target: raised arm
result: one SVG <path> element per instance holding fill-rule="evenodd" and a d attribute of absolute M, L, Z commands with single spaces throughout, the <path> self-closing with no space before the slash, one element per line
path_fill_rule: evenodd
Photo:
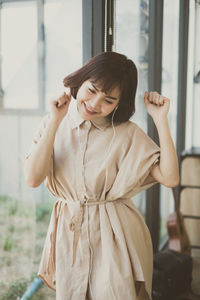
<path fill-rule="evenodd" d="M 152 168 L 151 173 L 152 177 L 162 184 L 168 187 L 173 187 L 178 185 L 179 181 L 179 174 L 178 161 L 176 152 L 172 138 L 170 132 L 167 115 L 169 110 L 170 103 L 169 99 L 165 97 L 160 95 L 156 92 L 149 92 L 151 93 L 146 92 L 144 97 L 144 101 L 147 112 L 151 115 L 157 129 L 160 143 L 160 161 Z"/>
<path fill-rule="evenodd" d="M 51 102 L 50 116 L 43 133 L 36 146 L 33 150 L 31 154 L 27 157 L 25 162 L 24 169 L 25 180 L 27 184 L 32 187 L 37 187 L 43 182 L 47 175 L 50 169 L 51 159 L 56 132 L 63 118 L 67 113 L 71 97 L 71 96 L 64 93 L 61 97 L 56 100 Z"/>

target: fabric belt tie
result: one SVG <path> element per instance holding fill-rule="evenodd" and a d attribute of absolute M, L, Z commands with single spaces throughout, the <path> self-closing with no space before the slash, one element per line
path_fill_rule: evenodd
<path fill-rule="evenodd" d="M 81 231 L 81 229 L 84 217 L 84 206 L 86 206 L 87 210 L 87 226 L 88 240 L 89 238 L 89 221 L 88 210 L 88 206 L 105 204 L 106 203 L 115 201 L 119 200 L 123 200 L 122 199 L 118 199 L 99 201 L 88 201 L 91 199 L 87 199 L 86 197 L 86 199 L 79 201 L 80 207 L 78 213 L 73 215 L 69 224 L 69 228 L 73 233 L 74 231 L 73 242 L 73 256 L 72 265 L 73 267 L 76 260 L 77 248 L 80 235 Z M 67 200 L 66 203 L 67 205 Z"/>

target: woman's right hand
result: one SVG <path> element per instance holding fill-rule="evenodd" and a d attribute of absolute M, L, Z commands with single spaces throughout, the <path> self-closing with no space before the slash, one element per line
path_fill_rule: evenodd
<path fill-rule="evenodd" d="M 70 93 L 66 94 L 65 91 L 58 99 L 51 102 L 50 107 L 50 117 L 52 120 L 57 122 L 60 123 L 66 114 L 67 114 L 69 106 L 71 99 L 71 95 Z"/>

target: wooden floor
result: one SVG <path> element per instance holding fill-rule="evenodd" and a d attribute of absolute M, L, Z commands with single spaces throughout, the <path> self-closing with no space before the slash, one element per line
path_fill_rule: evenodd
<path fill-rule="evenodd" d="M 193 278 L 191 286 L 191 291 L 187 291 L 184 295 L 180 296 L 174 300 L 200 300 L 200 256 L 196 257 L 193 257 L 193 272 L 192 274 Z"/>

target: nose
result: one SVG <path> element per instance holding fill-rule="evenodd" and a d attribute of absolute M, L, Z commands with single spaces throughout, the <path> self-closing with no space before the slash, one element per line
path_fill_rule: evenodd
<path fill-rule="evenodd" d="M 91 107 L 93 109 L 98 111 L 100 109 L 102 97 L 101 95 L 95 95 L 91 98 L 93 99 L 90 99 L 89 104 Z"/>

